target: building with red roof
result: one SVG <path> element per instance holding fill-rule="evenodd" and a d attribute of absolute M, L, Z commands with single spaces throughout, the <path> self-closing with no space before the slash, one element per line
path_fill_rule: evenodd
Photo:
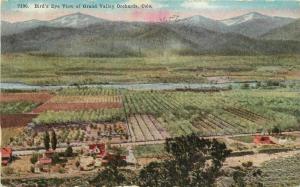
<path fill-rule="evenodd" d="M 2 166 L 5 166 L 11 161 L 12 157 L 12 148 L 8 147 L 3 147 L 5 148 L 1 148 L 1 160 Z"/>
<path fill-rule="evenodd" d="M 270 138 L 269 136 L 262 136 L 258 135 L 254 137 L 253 142 L 253 143 L 258 144 L 275 144 Z"/>
<path fill-rule="evenodd" d="M 47 157 L 43 157 L 38 160 L 38 161 L 35 165 L 35 173 L 38 173 L 42 171 L 45 172 L 50 171 L 50 166 L 52 163 L 52 159 Z"/>
<path fill-rule="evenodd" d="M 91 154 L 95 154 L 99 157 L 102 158 L 106 153 L 106 147 L 104 143 L 100 143 L 102 144 L 90 144 L 89 147 L 89 151 Z"/>

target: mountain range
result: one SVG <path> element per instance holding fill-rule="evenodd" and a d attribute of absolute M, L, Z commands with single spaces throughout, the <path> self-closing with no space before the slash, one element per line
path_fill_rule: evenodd
<path fill-rule="evenodd" d="M 299 30 L 299 20 L 289 18 L 268 16 L 253 12 L 248 14 L 220 21 L 211 19 L 201 16 L 194 16 L 174 21 L 163 23 L 129 22 L 111 21 L 79 13 L 64 16 L 48 21 L 33 20 L 21 22 L 12 23 L 1 21 L 1 47 L 2 53 L 23 52 L 47 55 L 72 56 L 130 56 L 153 55 L 164 53 L 174 53 L 184 55 L 213 54 L 263 54 L 286 53 L 300 53 Z"/>

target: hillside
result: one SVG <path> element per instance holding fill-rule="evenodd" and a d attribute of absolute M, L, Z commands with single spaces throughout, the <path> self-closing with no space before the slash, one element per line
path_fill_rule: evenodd
<path fill-rule="evenodd" d="M 283 24 L 291 19 L 285 18 L 271 17 L 255 13 L 245 15 L 221 22 L 200 16 L 195 16 L 172 22 L 162 23 L 130 22 L 110 21 L 79 13 L 76 13 L 48 21 L 30 20 L 32 21 L 14 23 L 2 22 L 4 33 L 1 38 L 2 45 L 1 46 L 2 53 L 29 53 L 39 55 L 70 56 L 116 57 L 133 56 L 148 56 L 168 54 L 185 55 L 215 54 L 228 55 L 274 54 L 281 53 L 300 53 L 300 42 L 280 41 L 269 41 L 256 39 L 243 35 L 236 31 L 228 31 L 234 28 L 240 27 L 250 33 L 256 33 L 255 37 L 267 30 L 262 27 L 267 23 L 271 24 L 267 29 Z M 293 27 L 289 29 L 297 33 L 297 29 Z M 16 32 L 10 32 L 15 26 Z M 273 26 L 270 22 L 274 22 Z"/>
<path fill-rule="evenodd" d="M 291 40 L 300 41 L 300 19 L 296 20 L 296 21 L 282 27 L 274 29 L 269 32 L 265 34 L 261 37 L 262 39 L 273 40 Z"/>
<path fill-rule="evenodd" d="M 256 38 L 268 32 L 273 29 L 283 26 L 292 22 L 294 19 L 290 18 L 280 17 L 273 17 L 260 14 L 260 13 L 253 12 L 244 15 L 224 20 L 220 21 L 229 27 L 227 31 L 230 32 L 241 34 L 249 37 Z"/>

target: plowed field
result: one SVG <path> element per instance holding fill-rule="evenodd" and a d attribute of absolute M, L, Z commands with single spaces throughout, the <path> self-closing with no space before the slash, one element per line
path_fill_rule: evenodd
<path fill-rule="evenodd" d="M 41 92 L 37 93 L 33 92 L 32 93 L 28 92 L 25 93 L 4 93 L 0 94 L 0 101 L 3 102 L 21 101 L 30 101 L 34 102 L 41 103 L 45 102 L 53 97 L 54 96 L 46 92 Z"/>
<path fill-rule="evenodd" d="M 1 128 L 7 128 L 18 127 L 22 127 L 27 125 L 27 123 L 32 122 L 30 121 L 38 115 L 35 114 L 10 114 L 6 115 L 2 115 L 0 116 L 1 122 Z"/>

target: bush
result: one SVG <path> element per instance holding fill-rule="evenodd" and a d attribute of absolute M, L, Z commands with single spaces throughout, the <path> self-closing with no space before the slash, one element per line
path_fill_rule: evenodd
<path fill-rule="evenodd" d="M 80 166 L 80 162 L 78 161 L 76 161 L 75 166 L 78 168 Z"/>
<path fill-rule="evenodd" d="M 264 153 L 271 154 L 283 152 L 291 151 L 293 149 L 289 148 L 276 148 L 272 149 L 263 149 L 258 151 L 258 153 Z"/>
<path fill-rule="evenodd" d="M 280 82 L 275 80 L 268 80 L 266 83 L 267 86 L 279 86 L 280 84 Z"/>
<path fill-rule="evenodd" d="M 62 168 L 59 168 L 58 172 L 61 173 L 65 173 L 65 169 L 61 167 Z"/>
<path fill-rule="evenodd" d="M 54 164 L 57 163 L 61 162 L 60 161 L 60 157 L 58 153 L 54 153 L 52 156 L 52 160 Z"/>
<path fill-rule="evenodd" d="M 14 169 L 13 168 L 8 166 L 9 167 L 6 167 L 2 168 L 2 172 L 7 175 L 13 174 L 14 173 Z"/>
<path fill-rule="evenodd" d="M 70 147 L 69 145 L 65 151 L 65 157 L 72 157 L 73 155 L 73 150 L 71 146 Z"/>
<path fill-rule="evenodd" d="M 37 162 L 40 155 L 37 153 L 33 153 L 31 159 L 30 157 L 30 161 L 33 165 L 34 164 Z"/>
<path fill-rule="evenodd" d="M 241 151 L 239 152 L 231 152 L 229 156 L 230 157 L 240 156 L 249 155 L 253 155 L 254 153 L 254 151 Z"/>
<path fill-rule="evenodd" d="M 35 170 L 33 166 L 31 166 L 30 169 L 30 170 L 33 174 Z"/>
<path fill-rule="evenodd" d="M 247 83 L 245 83 L 241 85 L 241 88 L 244 89 L 249 89 L 250 85 Z"/>

